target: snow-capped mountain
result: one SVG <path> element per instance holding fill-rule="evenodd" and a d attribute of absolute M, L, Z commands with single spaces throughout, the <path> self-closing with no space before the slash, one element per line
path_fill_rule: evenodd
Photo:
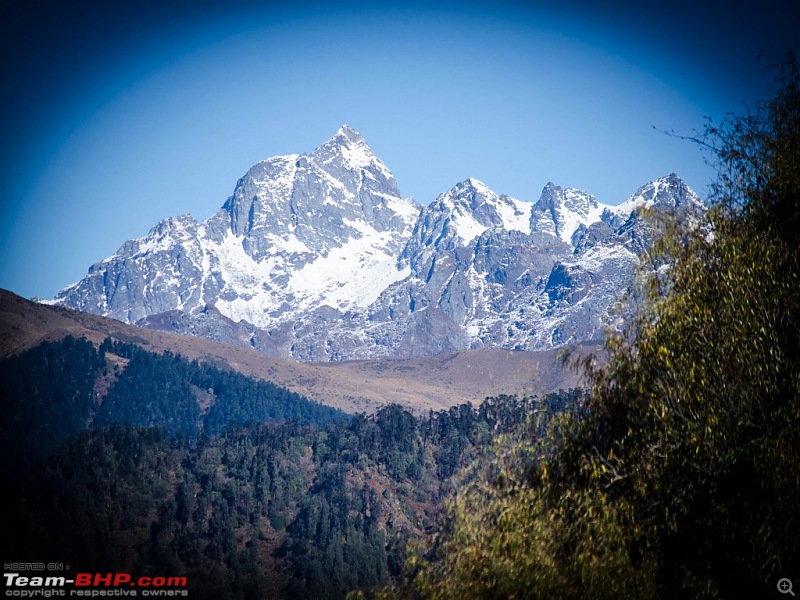
<path fill-rule="evenodd" d="M 302 360 L 336 360 L 427 355 L 454 349 L 490 347 L 542 349 L 601 337 L 605 326 L 614 325 L 613 306 L 625 291 L 639 253 L 649 242 L 649 227 L 639 214 L 643 206 L 676 212 L 702 209 L 698 198 L 674 173 L 647 184 L 618 206 L 605 205 L 584 191 L 547 184 L 536 204 L 497 194 L 475 178 L 466 179 L 425 207 L 402 197 L 391 173 L 356 131 L 344 125 L 331 139 L 310 154 L 278 156 L 257 163 L 237 182 L 234 192 L 219 211 L 200 224 L 188 215 L 163 220 L 142 238 L 128 241 L 112 256 L 92 266 L 85 278 L 60 292 L 53 302 L 149 327 L 189 333 Z"/>
<path fill-rule="evenodd" d="M 601 203 L 593 196 L 581 190 L 570 188 L 564 189 L 549 182 L 545 187 L 538 202 L 534 206 L 531 217 L 531 229 L 542 232 L 550 233 L 567 243 L 571 243 L 572 237 L 580 225 L 587 226 L 600 220 L 604 211 L 613 209 Z"/>

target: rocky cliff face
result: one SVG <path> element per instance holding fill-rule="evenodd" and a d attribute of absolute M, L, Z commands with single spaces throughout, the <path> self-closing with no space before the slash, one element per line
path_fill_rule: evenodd
<path fill-rule="evenodd" d="M 143 238 L 127 241 L 114 255 L 92 266 L 85 278 L 58 294 L 56 303 L 152 328 L 176 331 L 255 348 L 266 353 L 304 360 L 344 360 L 373 357 L 412 357 L 465 348 L 543 349 L 602 337 L 604 327 L 615 325 L 614 304 L 624 295 L 640 251 L 650 243 L 650 228 L 639 213 L 645 206 L 680 215 L 703 209 L 698 198 L 674 173 L 646 185 L 617 207 L 605 205 L 585 192 L 548 183 L 536 204 L 497 194 L 479 181 L 469 178 L 424 207 L 402 197 L 393 176 L 358 133 L 346 126 L 311 154 L 272 157 L 255 165 L 238 181 L 233 194 L 213 216 L 200 224 L 188 215 L 162 220 Z"/>

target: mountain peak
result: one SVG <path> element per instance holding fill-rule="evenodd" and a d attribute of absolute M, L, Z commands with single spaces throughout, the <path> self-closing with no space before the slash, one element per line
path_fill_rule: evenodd
<path fill-rule="evenodd" d="M 379 179 L 384 181 L 399 195 L 392 174 L 383 162 L 376 155 L 359 132 L 346 124 L 341 126 L 331 138 L 311 154 L 310 158 L 326 170 L 331 168 L 337 171 L 341 169 L 359 172 L 364 171 Z"/>
<path fill-rule="evenodd" d="M 531 219 L 532 229 L 549 233 L 556 236 L 566 243 L 571 243 L 572 236 L 580 225 L 586 226 L 599 220 L 606 205 L 599 203 L 595 197 L 582 190 L 574 188 L 565 188 L 556 185 L 552 182 L 548 182 L 543 189 L 540 198 L 534 206 Z"/>
<path fill-rule="evenodd" d="M 598 204 L 597 198 L 582 190 L 575 188 L 567 188 L 557 185 L 552 182 L 548 182 L 544 187 L 542 191 L 539 199 L 536 203 L 536 208 L 543 210 L 557 210 L 562 207 L 566 207 L 571 210 L 582 209 L 586 206 L 593 207 Z"/>
<path fill-rule="evenodd" d="M 641 207 L 649 208 L 654 206 L 661 210 L 670 210 L 685 207 L 702 208 L 702 202 L 693 190 L 675 173 L 671 172 L 644 185 L 615 209 L 619 212 L 626 213 Z"/>
<path fill-rule="evenodd" d="M 439 195 L 437 201 L 445 206 L 449 206 L 453 208 L 462 207 L 458 210 L 465 210 L 469 212 L 477 210 L 488 201 L 490 202 L 498 195 L 482 182 L 474 178 L 470 177 L 457 183 L 449 190 Z"/>
<path fill-rule="evenodd" d="M 373 157 L 375 156 L 371 149 L 362 135 L 357 131 L 345 123 L 335 132 L 333 136 L 315 151 L 314 154 L 324 149 L 336 151 L 339 153 L 346 149 L 361 149 L 366 153 Z"/>
<path fill-rule="evenodd" d="M 484 194 L 489 194 L 494 195 L 494 193 L 486 184 L 479 180 L 473 177 L 469 177 L 461 184 L 477 192 Z"/>
<path fill-rule="evenodd" d="M 123 320 L 198 335 L 300 360 L 348 360 L 415 355 L 461 349 L 503 347 L 521 349 L 551 348 L 574 340 L 595 339 L 611 321 L 611 307 L 637 263 L 636 253 L 651 241 L 647 221 L 610 211 L 586 192 L 548 182 L 536 204 L 493 192 L 484 182 L 469 176 L 425 207 L 401 196 L 392 175 L 356 129 L 344 124 L 312 153 L 275 156 L 250 167 L 220 211 L 200 223 L 188 216 L 165 219 L 142 238 L 126 241 L 113 256 L 92 265 L 84 279 L 60 292 L 54 303 Z M 693 195 L 674 173 L 641 187 L 634 202 L 678 206 L 695 201 Z"/>
<path fill-rule="evenodd" d="M 358 143 L 360 142 L 365 143 L 363 136 L 357 131 L 347 124 L 342 124 L 331 139 L 336 140 L 342 138 L 351 142 Z"/>

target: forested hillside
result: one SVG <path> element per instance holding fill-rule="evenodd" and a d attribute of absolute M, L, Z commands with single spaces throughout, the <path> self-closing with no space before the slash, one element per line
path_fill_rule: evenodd
<path fill-rule="evenodd" d="M 291 420 L 312 424 L 323 425 L 333 420 L 348 418 L 344 413 L 319 404 L 265 381 L 249 378 L 229 370 L 185 359 L 169 352 L 158 354 L 146 351 L 135 345 L 107 339 L 98 347 L 87 341 L 69 336 L 57 342 L 46 342 L 21 354 L 0 361 L 0 395 L 4 417 L 0 423 L 0 449 L 8 464 L 16 466 L 33 463 L 47 454 L 70 436 L 86 429 L 102 428 L 115 424 L 127 424 L 139 427 L 160 426 L 171 437 L 195 439 L 202 433 L 213 435 L 232 423 Z"/>
<path fill-rule="evenodd" d="M 409 542 L 441 528 L 446 500 L 475 477 L 496 453 L 503 438 L 532 439 L 543 433 L 552 416 L 579 405 L 578 391 L 525 400 L 506 396 L 485 401 L 478 409 L 466 404 L 420 418 L 393 404 L 370 416 L 348 416 L 263 382 L 166 353 L 158 356 L 132 345 L 107 340 L 97 348 L 85 340 L 70 338 L 43 345 L 0 363 L 0 384 L 6 418 L 2 422 L 3 505 L 2 553 L 17 560 L 65 562 L 85 571 L 117 571 L 187 577 L 189 590 L 197 598 L 344 598 L 349 591 L 374 589 L 405 581 Z"/>

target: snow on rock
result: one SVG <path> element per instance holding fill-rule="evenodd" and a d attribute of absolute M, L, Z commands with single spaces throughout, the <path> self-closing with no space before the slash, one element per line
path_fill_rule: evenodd
<path fill-rule="evenodd" d="M 383 290 L 392 284 L 407 277 L 410 272 L 409 268 L 397 269 L 396 254 L 390 250 L 391 237 L 390 233 L 378 231 L 364 221 L 346 223 L 361 233 L 360 237 L 351 238 L 342 245 L 330 251 L 327 256 L 321 256 L 292 274 L 288 286 L 295 293 L 299 307 L 309 309 L 322 304 L 344 311 L 353 308 L 365 308 L 374 302 Z"/>
<path fill-rule="evenodd" d="M 617 207 L 605 205 L 584 191 L 547 184 L 536 204 L 498 194 L 476 178 L 465 179 L 424 207 L 401 195 L 393 176 L 358 132 L 346 125 L 310 154 L 289 154 L 260 161 L 246 172 L 220 210 L 200 224 L 188 215 L 163 220 L 141 238 L 125 242 L 115 254 L 92 266 L 84 279 L 63 289 L 52 302 L 130 322 L 251 346 L 261 351 L 302 360 L 345 360 L 378 357 L 420 356 L 453 349 L 491 347 L 539 349 L 602 337 L 604 328 L 615 324 L 613 306 L 624 293 L 639 251 L 648 243 L 647 224 L 637 216 L 642 206 L 679 212 L 703 206 L 695 194 L 674 173 L 647 184 Z"/>
<path fill-rule="evenodd" d="M 593 223 L 600 221 L 604 211 L 612 207 L 598 202 L 595 197 L 581 190 L 573 188 L 563 188 L 552 183 L 548 183 L 543 190 L 539 200 L 533 208 L 530 224 L 531 229 L 552 234 L 564 241 L 570 243 L 575 232 L 582 225 L 587 227 Z"/>

